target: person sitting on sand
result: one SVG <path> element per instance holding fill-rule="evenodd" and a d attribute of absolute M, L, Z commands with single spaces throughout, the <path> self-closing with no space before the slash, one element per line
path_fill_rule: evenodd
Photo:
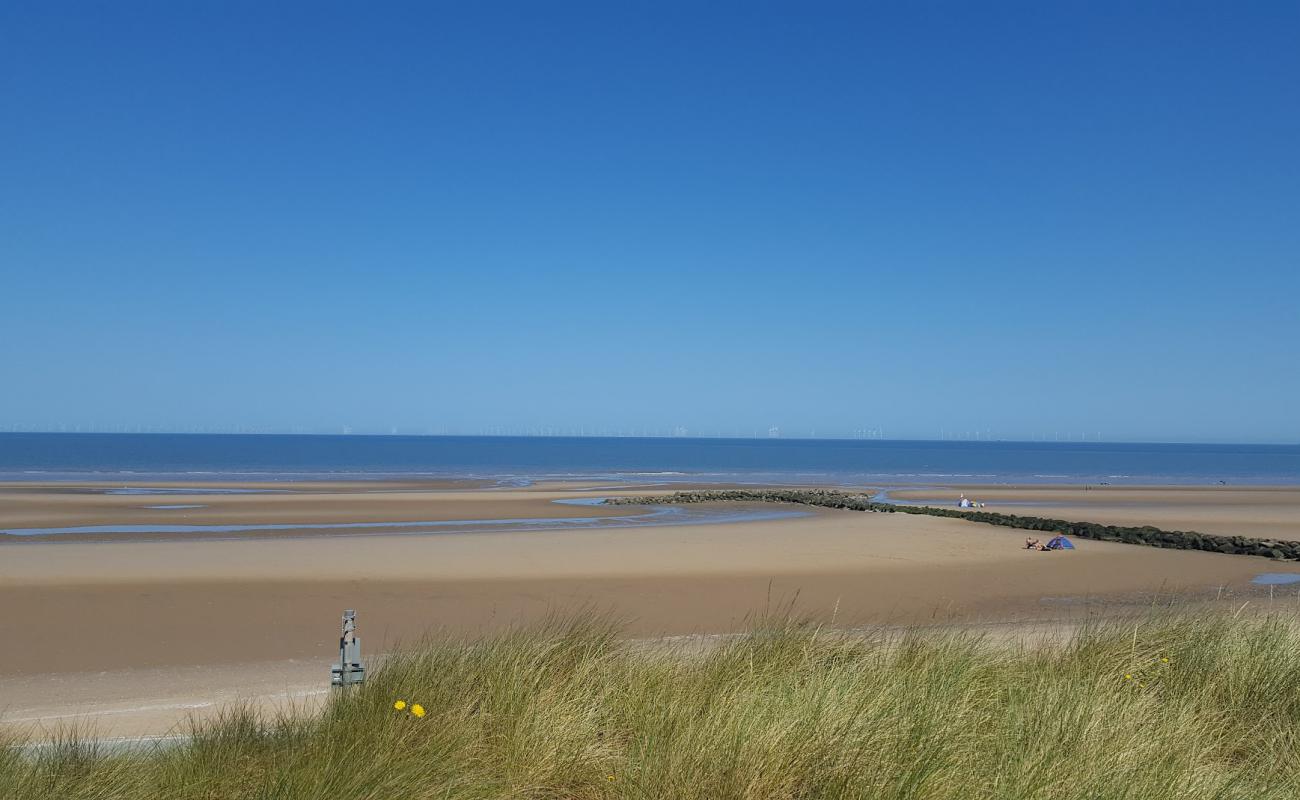
<path fill-rule="evenodd" d="M 1025 543 L 1025 549 L 1035 550 L 1043 548 L 1039 540 L 1034 538 L 1026 538 Z"/>

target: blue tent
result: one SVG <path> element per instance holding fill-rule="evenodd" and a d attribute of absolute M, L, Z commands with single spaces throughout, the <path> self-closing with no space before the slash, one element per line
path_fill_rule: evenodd
<path fill-rule="evenodd" d="M 1075 549 L 1075 547 L 1071 541 L 1063 535 L 1057 535 L 1048 542 L 1046 546 L 1049 550 L 1066 549 Z"/>

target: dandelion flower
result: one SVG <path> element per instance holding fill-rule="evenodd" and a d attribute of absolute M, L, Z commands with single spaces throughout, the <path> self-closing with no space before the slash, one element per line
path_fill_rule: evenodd
<path fill-rule="evenodd" d="M 1161 657 L 1161 662 L 1166 664 L 1170 663 L 1170 659 L 1166 657 Z"/>
<path fill-rule="evenodd" d="M 1124 676 L 1125 680 L 1132 680 L 1132 675 L 1130 674 L 1125 674 Z"/>
<path fill-rule="evenodd" d="M 399 699 L 393 704 L 393 708 L 399 711 L 404 710 L 408 704 L 403 700 Z"/>
<path fill-rule="evenodd" d="M 417 703 L 412 705 L 410 709 L 411 713 L 418 718 L 421 718 L 425 716 L 425 710 L 422 705 Z"/>
<path fill-rule="evenodd" d="M 607 774 L 607 779 L 609 782 L 613 782 L 616 780 L 616 776 L 612 774 L 608 775 Z"/>

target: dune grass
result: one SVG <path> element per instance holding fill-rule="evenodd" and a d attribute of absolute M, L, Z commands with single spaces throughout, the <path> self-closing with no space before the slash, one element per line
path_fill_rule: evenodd
<path fill-rule="evenodd" d="M 1092 627 L 1057 645 L 1011 645 L 960 632 L 844 634 L 788 621 L 766 623 L 705 650 L 627 644 L 614 626 L 591 616 L 539 625 L 476 641 L 433 640 L 393 657 L 362 687 L 337 696 L 318 717 L 263 720 L 247 709 L 232 709 L 183 745 L 149 752 L 105 754 L 71 736 L 35 755 L 0 748 L 0 798 L 29 798 L 908 798 L 1280 799 L 1300 797 L 1300 630 L 1292 617 L 1166 617 Z"/>

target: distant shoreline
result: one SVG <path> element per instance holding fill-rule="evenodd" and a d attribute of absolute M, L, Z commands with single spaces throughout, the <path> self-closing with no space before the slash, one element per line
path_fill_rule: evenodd
<path fill-rule="evenodd" d="M 1272 442 L 1213 439 L 1203 440 L 1168 439 L 1133 439 L 978 437 L 940 437 L 920 438 L 841 435 L 819 436 L 733 434 L 677 434 L 665 431 L 656 433 L 509 433 L 505 434 L 469 433 L 407 432 L 386 433 L 381 431 L 343 432 L 266 430 L 262 431 L 203 431 L 161 430 L 143 431 L 17 430 L 0 430 L 0 437 L 10 436 L 185 437 L 303 437 L 365 439 L 473 439 L 496 440 L 538 439 L 551 440 L 653 440 L 743 442 L 839 442 L 920 443 L 968 445 L 999 444 L 1011 445 L 1124 446 L 1227 446 L 1300 447 L 1300 442 Z"/>

